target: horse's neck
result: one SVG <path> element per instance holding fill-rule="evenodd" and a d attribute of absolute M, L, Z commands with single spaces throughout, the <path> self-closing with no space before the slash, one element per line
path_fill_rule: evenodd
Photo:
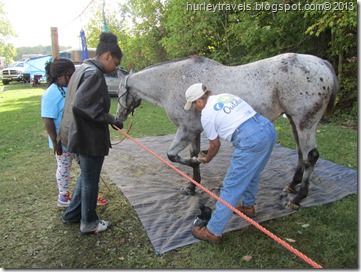
<path fill-rule="evenodd" d="M 135 89 L 137 93 L 141 98 L 159 106 L 164 107 L 163 103 L 167 97 L 167 94 L 162 93 L 156 83 L 157 82 L 159 83 L 155 77 L 148 77 L 149 74 L 141 73 L 142 72 L 134 74 L 129 78 L 129 83 L 128 81 L 129 86 Z"/>

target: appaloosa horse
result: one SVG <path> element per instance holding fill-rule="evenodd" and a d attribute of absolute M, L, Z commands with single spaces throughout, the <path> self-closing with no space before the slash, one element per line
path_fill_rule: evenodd
<path fill-rule="evenodd" d="M 139 105 L 142 98 L 165 109 L 170 119 L 178 128 L 175 136 L 167 152 L 168 158 L 172 161 L 193 167 L 193 180 L 201 182 L 199 163 L 195 158 L 200 150 L 200 134 L 202 130 L 199 113 L 193 110 L 185 111 L 183 108 L 185 104 L 185 91 L 191 85 L 199 82 L 203 83 L 215 94 L 226 92 L 237 95 L 249 103 L 259 113 L 272 121 L 276 120 L 280 115 L 285 114 L 289 120 L 292 128 L 293 135 L 298 147 L 298 164 L 292 182 L 282 190 L 298 194 L 287 204 L 287 208 L 298 209 L 301 201 L 307 196 L 310 176 L 313 171 L 319 155 L 316 145 L 316 128 L 323 115 L 332 111 L 338 88 L 338 81 L 333 68 L 327 61 L 311 55 L 287 53 L 244 65 L 236 66 L 226 66 L 212 60 L 202 57 L 191 57 L 186 59 L 167 62 L 148 67 L 138 72 L 123 76 L 118 90 L 118 106 L 117 115 L 121 120 L 125 120 L 130 112 Z M 191 143 L 190 158 L 179 157 L 179 152 L 186 148 Z M 189 182 L 183 193 L 193 194 L 196 186 Z M 302 183 L 297 193 L 295 186 Z"/>

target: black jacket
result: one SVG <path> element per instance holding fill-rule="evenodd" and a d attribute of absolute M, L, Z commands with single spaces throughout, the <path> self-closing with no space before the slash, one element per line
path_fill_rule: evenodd
<path fill-rule="evenodd" d="M 100 63 L 94 59 L 90 59 L 85 61 L 75 72 L 72 76 L 68 86 L 67 91 L 62 120 L 60 126 L 58 138 L 70 153 L 74 153 L 79 155 L 96 156 L 104 156 L 108 155 L 111 146 L 109 128 L 108 124 L 113 123 L 115 118 L 109 113 L 111 103 L 104 75 L 105 71 Z"/>

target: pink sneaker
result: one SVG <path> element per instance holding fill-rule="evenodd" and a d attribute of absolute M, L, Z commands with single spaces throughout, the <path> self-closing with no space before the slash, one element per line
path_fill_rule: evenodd
<path fill-rule="evenodd" d="M 97 205 L 99 206 L 103 206 L 107 204 L 107 202 L 102 196 L 98 195 Z"/>

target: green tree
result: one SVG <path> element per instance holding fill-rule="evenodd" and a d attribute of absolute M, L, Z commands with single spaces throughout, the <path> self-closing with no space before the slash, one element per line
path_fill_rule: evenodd
<path fill-rule="evenodd" d="M 94 0 L 93 3 L 93 10 L 95 10 L 93 15 L 87 24 L 84 30 L 86 35 L 88 47 L 96 47 L 99 41 L 99 36 L 105 27 L 111 32 L 115 34 L 118 38 L 119 44 L 123 45 L 125 39 L 126 41 L 127 34 L 129 30 L 126 23 L 127 19 L 122 5 L 119 4 L 115 10 L 105 9 L 103 14 L 103 0 Z M 104 21 L 106 22 L 106 26 L 104 26 Z"/>
<path fill-rule="evenodd" d="M 12 62 L 14 57 L 16 54 L 15 48 L 14 48 L 13 44 L 9 43 L 8 40 L 13 37 L 17 37 L 8 19 L 5 11 L 3 2 L 0 0 L 0 56 L 5 57 L 6 64 Z"/>
<path fill-rule="evenodd" d="M 167 31 L 167 36 L 163 37 L 162 43 L 171 58 L 175 58 L 186 57 L 192 55 L 200 55 L 208 57 L 229 65 L 236 63 L 242 47 L 238 44 L 234 43 L 234 34 L 232 31 L 233 23 L 231 17 L 236 11 L 226 8 L 230 6 L 225 5 L 220 8 L 212 10 L 207 9 L 208 4 L 215 6 L 221 3 L 215 0 L 209 1 L 205 1 L 200 3 L 183 0 L 171 0 L 167 2 L 165 10 L 165 27 Z"/>
<path fill-rule="evenodd" d="M 297 6 L 296 1 L 286 1 L 282 2 L 274 0 L 273 1 L 261 2 L 252 0 L 247 2 L 246 10 L 240 13 L 232 15 L 231 19 L 235 22 L 232 31 L 235 37 L 234 42 L 243 45 L 245 49 L 244 55 L 241 62 L 245 63 L 269 57 L 286 52 L 292 52 L 313 54 L 325 58 L 327 49 L 328 39 L 327 35 L 322 35 L 316 39 L 306 34 L 305 31 L 310 23 L 310 19 L 304 18 L 304 10 L 294 10 L 286 12 L 284 10 L 285 4 Z M 267 5 L 261 8 L 260 3 Z"/>
<path fill-rule="evenodd" d="M 129 0 L 126 4 L 119 4 L 115 10 L 106 10 L 106 16 L 107 26 L 110 31 L 117 35 L 120 46 L 124 54 L 122 62 L 122 66 L 129 70 L 130 69 L 139 70 L 152 64 L 164 61 L 167 59 L 166 53 L 159 41 L 164 34 L 164 30 L 162 26 L 163 5 L 161 1 L 146 0 L 148 1 Z M 99 9 L 87 25 L 86 30 L 88 46 L 96 47 L 99 38 L 99 34 L 103 31 L 103 15 L 101 11 L 102 7 L 99 0 L 96 3 Z"/>
<path fill-rule="evenodd" d="M 331 38 L 328 47 L 328 55 L 329 59 L 333 59 L 333 62 L 337 69 L 340 86 L 337 103 L 338 115 L 347 112 L 357 118 L 357 45 L 357 2 L 354 0 L 346 2 L 341 1 L 332 3 L 332 10 L 323 12 L 312 10 L 306 12 L 305 17 L 310 18 L 313 23 L 306 29 L 306 34 L 315 37 L 319 37 L 328 33 Z M 323 6 L 325 1 L 315 0 L 311 2 L 316 6 Z"/>
<path fill-rule="evenodd" d="M 159 0 L 129 0 L 127 4 L 123 6 L 123 11 L 126 12 L 126 16 L 130 19 L 130 27 L 127 34 L 128 36 L 126 48 L 128 55 L 126 58 L 126 63 L 129 69 L 139 70 L 147 66 L 167 60 L 167 54 L 160 42 L 161 38 L 165 35 L 165 30 L 163 26 L 163 16 L 164 10 L 163 1 Z"/>

